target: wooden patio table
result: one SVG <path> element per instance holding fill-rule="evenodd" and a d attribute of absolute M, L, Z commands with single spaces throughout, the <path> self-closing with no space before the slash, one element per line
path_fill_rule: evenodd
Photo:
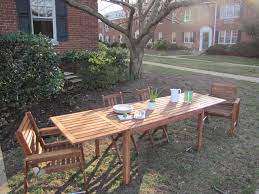
<path fill-rule="evenodd" d="M 133 131 L 140 129 L 150 129 L 169 124 L 186 119 L 193 118 L 198 118 L 197 127 L 197 150 L 200 151 L 202 144 L 202 139 L 204 120 L 204 110 L 209 107 L 226 101 L 223 99 L 217 98 L 202 94 L 194 93 L 192 103 L 185 103 L 183 99 L 185 95 L 181 94 L 179 103 L 172 103 L 169 96 L 158 98 L 156 101 L 156 109 L 152 111 L 146 109 L 147 105 L 147 101 L 132 103 L 134 111 L 139 110 L 146 110 L 146 118 L 143 120 L 137 120 L 119 121 L 116 114 L 113 112 L 112 107 L 103 108 L 87 111 L 75 113 L 52 117 L 50 119 L 59 129 L 64 136 L 73 144 L 85 142 L 91 140 L 97 140 L 103 137 L 119 133 L 123 133 L 123 180 L 125 184 L 129 184 L 130 180 L 130 136 Z"/>

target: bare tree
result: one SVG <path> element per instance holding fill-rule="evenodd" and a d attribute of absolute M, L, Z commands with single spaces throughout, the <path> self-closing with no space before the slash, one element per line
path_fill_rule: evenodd
<path fill-rule="evenodd" d="M 139 79 L 142 75 L 143 65 L 144 47 L 153 36 L 157 25 L 162 20 L 172 12 L 179 8 L 188 6 L 195 3 L 197 3 L 201 0 L 133 0 L 130 3 L 129 0 L 102 0 L 108 2 L 122 6 L 127 13 L 126 22 L 122 24 L 118 24 L 111 21 L 103 15 L 96 10 L 82 3 L 78 0 L 65 0 L 69 5 L 73 7 L 83 11 L 99 19 L 104 23 L 118 31 L 123 34 L 126 38 L 126 42 L 130 52 L 129 75 L 131 79 Z M 136 19 L 138 22 L 138 26 L 139 34 L 136 38 L 133 30 L 134 22 Z"/>

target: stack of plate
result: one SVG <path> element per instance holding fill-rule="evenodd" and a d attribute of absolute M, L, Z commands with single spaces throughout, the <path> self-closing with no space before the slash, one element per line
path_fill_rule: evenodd
<path fill-rule="evenodd" d="M 118 104 L 114 106 L 113 107 L 113 111 L 116 113 L 121 114 L 130 113 L 134 110 L 133 109 L 132 105 L 124 104 Z"/>

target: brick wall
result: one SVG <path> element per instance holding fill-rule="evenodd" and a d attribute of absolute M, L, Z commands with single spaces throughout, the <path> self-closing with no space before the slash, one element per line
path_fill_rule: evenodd
<path fill-rule="evenodd" d="M 64 42 L 60 42 L 58 46 L 54 47 L 58 50 L 56 51 L 62 52 L 66 50 L 74 49 L 78 50 L 83 49 L 96 49 L 98 46 L 98 23 L 96 18 L 89 15 L 83 12 L 68 6 L 68 19 L 67 17 L 69 35 L 68 40 Z M 18 20 L 16 12 L 16 5 L 15 0 L 0 0 L 0 34 L 4 34 L 6 33 L 18 31 Z M 97 9 L 97 0 L 81 0 L 81 2 L 92 7 L 93 8 Z"/>
<path fill-rule="evenodd" d="M 76 49 L 74 50 L 87 49 L 96 49 L 98 46 L 98 19 L 86 13 L 76 9 L 69 6 L 68 7 L 68 30 L 69 36 L 67 41 L 59 43 L 59 46 L 57 46 L 57 50 L 61 52 L 65 50 Z M 97 9 L 97 0 L 81 0 L 81 2 L 92 7 L 93 8 Z"/>
<path fill-rule="evenodd" d="M 0 34 L 4 34 L 6 33 L 13 32 L 17 31 L 17 22 L 16 9 L 16 5 L 15 0 L 0 0 Z"/>

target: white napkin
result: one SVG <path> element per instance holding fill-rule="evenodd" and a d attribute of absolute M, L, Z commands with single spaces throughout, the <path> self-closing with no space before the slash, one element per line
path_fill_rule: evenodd
<path fill-rule="evenodd" d="M 130 120 L 133 118 L 132 115 L 127 115 L 127 117 L 124 117 L 124 115 L 119 115 L 117 116 L 119 120 L 123 121 Z"/>

